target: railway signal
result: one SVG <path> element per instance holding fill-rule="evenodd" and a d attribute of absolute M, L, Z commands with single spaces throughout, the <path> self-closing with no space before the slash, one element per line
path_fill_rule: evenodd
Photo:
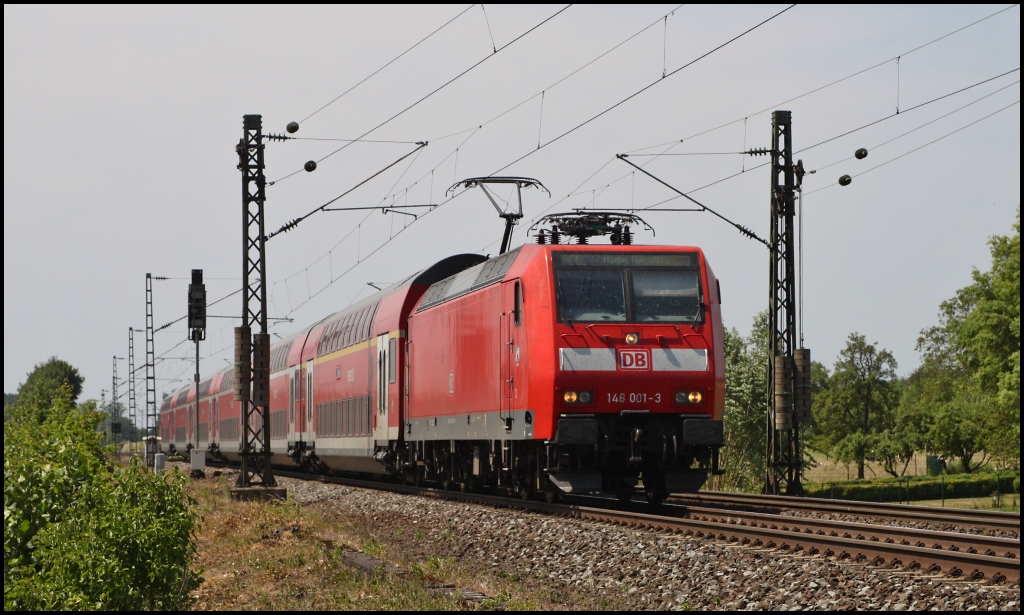
<path fill-rule="evenodd" d="M 192 475 L 197 474 L 197 466 L 196 459 L 205 459 L 205 451 L 200 449 L 200 397 L 199 393 L 200 377 L 200 341 L 205 339 L 206 317 L 206 292 L 202 269 L 193 269 L 191 273 L 191 282 L 188 288 L 188 317 L 189 339 L 195 342 L 195 369 L 194 380 L 196 389 L 194 419 L 194 431 L 195 441 L 190 455 L 195 458 L 192 463 Z"/>

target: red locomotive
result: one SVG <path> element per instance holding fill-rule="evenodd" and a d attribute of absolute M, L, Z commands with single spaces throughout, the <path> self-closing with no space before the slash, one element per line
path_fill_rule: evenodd
<path fill-rule="evenodd" d="M 273 346 L 269 427 L 274 462 L 319 472 L 338 471 L 380 474 L 468 489 L 491 487 L 530 496 L 537 493 L 610 494 L 627 498 L 641 478 L 649 500 L 659 501 L 670 493 L 697 491 L 718 467 L 725 388 L 719 284 L 699 247 L 633 246 L 628 223 L 643 223 L 634 216 L 606 213 L 549 216 L 551 230 L 538 232 L 538 241 L 489 259 L 478 255 L 453 255 Z M 195 442 L 210 455 L 237 461 L 240 444 L 240 403 L 232 399 L 231 369 L 199 383 L 199 434 L 193 434 L 196 389 L 193 385 L 166 398 L 161 413 L 161 437 L 183 450 Z M 590 236 L 611 235 L 613 245 L 586 245 Z M 578 243 L 563 243 L 571 235 Z"/>

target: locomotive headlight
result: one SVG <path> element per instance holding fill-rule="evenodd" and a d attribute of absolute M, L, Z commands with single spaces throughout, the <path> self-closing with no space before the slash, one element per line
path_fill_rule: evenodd
<path fill-rule="evenodd" d="M 570 404 L 589 404 L 593 402 L 594 397 L 592 391 L 566 391 L 563 395 L 564 402 Z"/>
<path fill-rule="evenodd" d="M 627 344 L 634 345 L 638 343 L 640 339 L 639 333 L 631 332 L 625 335 L 625 341 Z"/>
<path fill-rule="evenodd" d="M 674 395 L 674 401 L 678 404 L 700 404 L 703 400 L 703 396 L 701 392 L 697 391 L 677 391 Z"/>

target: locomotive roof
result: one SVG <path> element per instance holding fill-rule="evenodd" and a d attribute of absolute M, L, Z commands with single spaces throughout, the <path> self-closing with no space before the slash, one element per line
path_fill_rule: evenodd
<path fill-rule="evenodd" d="M 496 283 L 504 278 L 520 252 L 521 247 L 494 258 L 486 260 L 432 284 L 416 312 L 422 311 L 483 287 Z"/>

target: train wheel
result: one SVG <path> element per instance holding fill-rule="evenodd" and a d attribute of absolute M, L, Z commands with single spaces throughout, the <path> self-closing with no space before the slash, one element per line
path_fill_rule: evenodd
<path fill-rule="evenodd" d="M 651 487 L 644 487 L 645 495 L 648 502 L 653 505 L 659 505 L 666 499 L 667 495 L 666 491 Z"/>

